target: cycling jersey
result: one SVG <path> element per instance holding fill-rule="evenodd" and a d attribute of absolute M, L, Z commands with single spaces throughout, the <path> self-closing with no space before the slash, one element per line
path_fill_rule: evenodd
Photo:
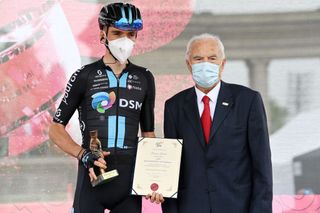
<path fill-rule="evenodd" d="M 106 66 L 102 59 L 75 71 L 67 84 L 64 96 L 54 116 L 54 122 L 60 123 L 66 125 L 77 108 L 79 115 L 80 128 L 83 138 L 83 148 L 89 148 L 90 139 L 89 132 L 92 130 L 98 130 L 98 137 L 102 143 L 103 150 L 114 151 L 114 147 L 120 150 L 126 150 L 135 149 L 137 145 L 137 135 L 140 121 L 141 130 L 144 132 L 150 132 L 154 131 L 154 112 L 155 88 L 153 75 L 145 68 L 137 66 L 129 62 L 119 77 L 114 74 L 110 67 Z"/>
<path fill-rule="evenodd" d="M 102 59 L 74 72 L 67 84 L 65 93 L 52 121 L 62 124 L 66 126 L 76 109 L 79 113 L 79 119 L 82 136 L 82 146 L 89 149 L 90 137 L 89 132 L 92 130 L 98 130 L 98 137 L 101 142 L 103 150 L 112 152 L 110 156 L 106 157 L 107 165 L 107 170 L 118 169 L 119 175 L 115 179 L 108 183 L 94 187 L 91 186 L 87 169 L 83 165 L 81 161 L 79 161 L 77 184 L 73 207 L 73 212 L 88 212 L 92 213 L 103 212 L 105 208 L 110 209 L 112 213 L 123 212 L 140 212 L 141 208 L 141 197 L 129 196 L 132 186 L 132 178 L 137 142 L 137 136 L 139 128 L 139 122 L 142 132 L 154 132 L 154 113 L 155 91 L 154 78 L 150 71 L 142 67 L 137 66 L 129 62 L 118 78 L 113 72 L 110 67 L 106 66 Z"/>

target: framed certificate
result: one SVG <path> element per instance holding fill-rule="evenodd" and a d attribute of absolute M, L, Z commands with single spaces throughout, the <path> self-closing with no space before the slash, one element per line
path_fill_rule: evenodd
<path fill-rule="evenodd" d="M 178 185 L 181 159 L 182 147 L 183 143 L 181 139 L 148 138 L 147 138 L 139 138 L 135 165 L 133 182 L 131 194 L 136 195 L 145 195 L 150 194 L 154 191 L 161 193 L 164 197 L 173 198 L 177 198 Z"/>

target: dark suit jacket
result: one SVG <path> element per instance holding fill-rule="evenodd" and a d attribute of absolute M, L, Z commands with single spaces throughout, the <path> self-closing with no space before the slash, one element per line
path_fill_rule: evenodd
<path fill-rule="evenodd" d="M 248 88 L 241 86 L 222 82 L 213 119 L 213 123 L 208 146 L 205 142 L 196 100 L 196 95 L 194 87 L 185 90 L 166 101 L 165 106 L 164 131 L 165 137 L 183 139 L 183 147 L 178 198 L 178 208 L 180 213 L 249 213 L 272 213 L 272 175 L 271 156 L 265 111 L 261 97 L 259 93 Z"/>

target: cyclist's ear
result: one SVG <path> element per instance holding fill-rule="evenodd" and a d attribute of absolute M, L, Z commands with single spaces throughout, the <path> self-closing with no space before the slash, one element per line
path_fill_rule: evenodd
<path fill-rule="evenodd" d="M 100 43 L 105 44 L 109 41 L 107 41 L 107 36 L 109 29 L 109 27 L 108 26 L 104 26 L 103 29 L 100 30 Z"/>
<path fill-rule="evenodd" d="M 106 34 L 104 30 L 100 30 L 100 43 L 101 43 L 105 44 L 107 39 Z"/>

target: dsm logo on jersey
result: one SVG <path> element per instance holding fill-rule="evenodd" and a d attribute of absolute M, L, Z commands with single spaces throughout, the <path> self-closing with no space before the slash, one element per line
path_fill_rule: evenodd
<path fill-rule="evenodd" d="M 107 109 L 111 108 L 114 103 L 115 103 L 116 97 L 115 93 L 113 92 L 108 93 L 106 92 L 98 92 L 91 96 L 93 98 L 91 104 L 93 109 L 97 110 L 100 113 L 104 113 Z"/>

